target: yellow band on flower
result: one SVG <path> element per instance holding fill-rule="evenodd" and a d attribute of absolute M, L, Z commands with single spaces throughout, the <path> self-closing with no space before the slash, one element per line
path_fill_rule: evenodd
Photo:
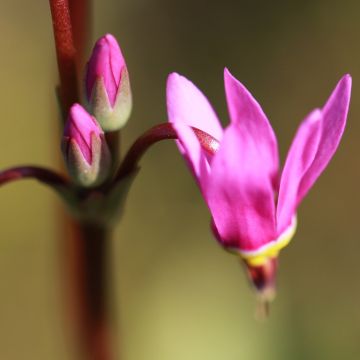
<path fill-rule="evenodd" d="M 296 215 L 292 221 L 291 225 L 275 240 L 270 242 L 271 243 L 266 244 L 259 249 L 254 251 L 244 251 L 240 250 L 239 253 L 242 258 L 251 266 L 260 266 L 264 264 L 269 258 L 274 258 L 278 256 L 279 251 L 283 248 L 290 242 L 296 231 L 297 224 Z"/>

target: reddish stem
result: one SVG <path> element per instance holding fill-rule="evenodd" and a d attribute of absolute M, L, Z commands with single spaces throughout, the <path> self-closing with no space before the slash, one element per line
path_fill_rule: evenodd
<path fill-rule="evenodd" d="M 69 294 L 71 297 L 70 301 L 72 305 L 72 319 L 76 332 L 76 342 L 80 352 L 80 358 L 88 360 L 110 360 L 114 358 L 113 350 L 111 346 L 111 328 L 110 323 L 108 288 L 109 275 L 108 272 L 108 249 L 110 237 L 110 233 L 108 229 L 95 224 L 87 223 L 72 222 L 69 235 L 72 241 L 68 241 L 64 242 L 67 265 L 67 275 L 66 284 L 71 287 Z"/>
<path fill-rule="evenodd" d="M 131 147 L 127 153 L 115 178 L 116 181 L 131 173 L 136 169 L 141 158 L 146 151 L 154 144 L 162 140 L 173 139 L 177 139 L 178 137 L 176 132 L 171 123 L 165 123 L 153 127 L 140 136 Z M 193 127 L 193 130 L 204 150 L 212 156 L 217 151 L 219 144 L 217 140 L 207 133 L 203 131 Z"/>
<path fill-rule="evenodd" d="M 92 8 L 92 0 L 68 0 L 69 2 L 70 14 L 73 32 L 73 37 L 75 45 L 77 52 L 77 58 L 76 56 L 78 74 L 82 75 L 83 66 L 84 66 L 86 57 L 87 47 L 91 38 L 91 30 Z"/>
<path fill-rule="evenodd" d="M 68 0 L 49 0 L 50 4 L 55 42 L 58 66 L 60 78 L 60 95 L 63 113 L 66 114 L 71 105 L 79 100 L 78 91 L 77 73 L 76 70 L 77 56 L 74 41 Z"/>
<path fill-rule="evenodd" d="M 76 326 L 77 343 L 81 351 L 81 358 L 88 360 L 109 360 L 113 359 L 108 312 L 106 281 L 107 259 L 106 252 L 108 244 L 109 229 L 90 223 L 85 224 L 67 219 L 64 224 L 67 229 L 70 224 L 70 232 L 64 240 L 64 259 L 68 261 L 66 285 L 70 287 L 69 296 Z M 90 0 L 49 0 L 51 9 L 58 65 L 60 77 L 60 96 L 64 118 L 72 104 L 79 101 L 79 93 L 77 71 L 77 66 L 80 71 L 85 56 L 87 39 L 89 35 L 90 19 Z"/>
<path fill-rule="evenodd" d="M 61 188 L 69 188 L 71 185 L 69 181 L 64 177 L 51 170 L 45 168 L 34 166 L 20 166 L 7 169 L 0 172 L 0 186 L 10 182 L 22 179 L 31 178 L 39 181 L 57 190 Z"/>

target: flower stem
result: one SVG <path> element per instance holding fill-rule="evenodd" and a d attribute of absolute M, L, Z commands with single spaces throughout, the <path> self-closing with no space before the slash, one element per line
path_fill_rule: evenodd
<path fill-rule="evenodd" d="M 92 9 L 92 0 L 68 0 L 69 2 L 70 16 L 72 25 L 73 33 L 73 37 L 76 50 L 76 60 L 78 73 L 80 76 L 82 71 L 85 64 L 86 54 L 87 48 L 89 44 L 89 40 L 91 39 Z"/>
<path fill-rule="evenodd" d="M 108 290 L 109 272 L 108 249 L 111 235 L 109 229 L 97 224 L 77 222 L 73 221 L 70 228 L 71 234 L 70 241 L 65 242 L 64 246 L 66 247 L 64 254 L 67 262 L 67 278 L 65 279 L 68 290 L 72 320 L 75 327 L 75 334 L 77 346 L 80 353 L 79 359 L 90 360 L 110 360 L 114 358 L 111 337 L 111 328 L 109 320 L 109 303 Z"/>
<path fill-rule="evenodd" d="M 57 58 L 60 80 L 59 92 L 63 115 L 66 114 L 70 106 L 74 103 L 79 101 L 78 87 L 77 70 L 76 72 L 77 56 L 74 41 L 68 0 L 49 0 L 51 11 Z"/>
<path fill-rule="evenodd" d="M 114 359 L 109 321 L 109 310 L 107 286 L 108 274 L 108 257 L 107 253 L 110 235 L 110 230 L 104 226 L 97 224 L 80 222 L 66 217 L 64 224 L 69 231 L 63 243 L 64 249 L 64 259 L 67 263 L 65 284 L 68 288 L 69 299 L 75 335 L 76 344 L 80 352 L 80 359 L 89 360 L 110 360 Z M 90 36 L 90 22 L 91 0 L 49 0 L 51 11 L 60 81 L 59 92 L 63 118 L 65 121 L 68 110 L 72 105 L 80 100 L 80 93 L 78 76 L 84 63 L 87 41 Z"/>
<path fill-rule="evenodd" d="M 176 132 L 171 123 L 163 123 L 152 128 L 147 131 L 135 141 L 127 153 L 114 180 L 117 181 L 136 170 L 139 162 L 144 153 L 154 144 L 162 140 L 173 139 L 177 139 L 178 137 Z M 204 150 L 212 155 L 217 151 L 219 144 L 217 140 L 207 133 L 194 127 L 193 130 Z"/>
<path fill-rule="evenodd" d="M 56 190 L 61 192 L 65 189 L 71 189 L 71 184 L 67 179 L 61 175 L 51 170 L 44 168 L 36 166 L 20 166 L 7 169 L 0 172 L 0 186 L 10 182 L 22 179 L 34 179 L 39 181 L 51 187 Z"/>

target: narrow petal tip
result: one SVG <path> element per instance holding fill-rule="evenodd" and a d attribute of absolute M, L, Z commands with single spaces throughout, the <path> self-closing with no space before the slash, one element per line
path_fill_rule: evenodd
<path fill-rule="evenodd" d="M 237 107 L 241 109 L 245 106 L 249 107 L 250 106 L 254 108 L 258 111 L 265 117 L 266 117 L 260 105 L 250 92 L 245 85 L 240 82 L 229 70 L 226 66 L 224 69 L 224 79 L 226 96 L 228 101 L 232 96 L 237 98 Z M 232 121 L 237 120 L 232 116 L 230 117 Z M 230 105 L 230 115 L 232 115 L 231 107 Z"/>
<path fill-rule="evenodd" d="M 348 73 L 344 75 L 341 80 L 343 80 L 351 83 L 350 84 L 351 86 L 352 79 L 351 74 Z"/>
<path fill-rule="evenodd" d="M 173 72 L 169 74 L 167 78 L 167 82 L 175 81 L 176 79 L 181 78 L 188 80 L 185 77 L 176 72 Z"/>
<path fill-rule="evenodd" d="M 186 82 L 190 82 L 185 77 L 175 72 L 173 72 L 169 74 L 166 81 L 166 92 L 169 99 L 169 94 L 174 91 L 176 91 L 176 86 L 183 81 Z M 169 119 L 170 122 L 173 122 L 172 119 Z"/>
<path fill-rule="evenodd" d="M 342 77 L 339 81 L 334 91 L 341 91 L 346 92 L 346 94 L 349 98 L 350 96 L 350 95 L 352 84 L 352 78 L 350 74 L 346 74 L 342 76 Z"/>
<path fill-rule="evenodd" d="M 233 76 L 230 71 L 226 66 L 224 69 L 224 78 L 225 76 L 229 76 L 233 77 Z"/>
<path fill-rule="evenodd" d="M 352 78 L 350 74 L 344 74 L 338 82 L 323 109 L 325 112 L 327 108 L 336 107 L 342 109 L 343 114 L 345 112 L 346 117 L 350 100 L 352 84 Z"/>

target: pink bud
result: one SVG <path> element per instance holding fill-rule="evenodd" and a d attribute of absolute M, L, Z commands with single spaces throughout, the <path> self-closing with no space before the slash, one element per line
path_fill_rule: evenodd
<path fill-rule="evenodd" d="M 122 70 L 126 67 L 125 61 L 118 44 L 115 38 L 112 35 L 108 34 L 99 39 L 96 43 L 87 67 L 87 72 L 85 80 L 86 82 L 86 94 L 88 101 L 90 101 L 95 81 L 99 78 L 103 78 L 107 95 L 112 106 L 114 106 L 118 89 L 120 84 Z"/>
<path fill-rule="evenodd" d="M 64 129 L 62 144 L 62 149 L 66 165 L 71 176 L 79 185 L 87 187 L 98 185 L 105 181 L 109 173 L 111 166 L 111 155 L 109 150 L 102 130 L 96 119 L 86 112 L 86 111 L 80 104 L 74 104 L 70 110 L 67 122 Z"/>
<path fill-rule="evenodd" d="M 92 159 L 92 134 L 98 136 L 103 133 L 102 129 L 93 117 L 89 114 L 86 111 L 82 106 L 78 104 L 74 104 L 71 108 L 69 114 L 67 122 L 64 129 L 64 137 L 71 141 L 72 140 L 76 142 L 84 157 L 88 164 L 91 165 Z"/>
<path fill-rule="evenodd" d="M 126 122 L 131 112 L 132 102 L 128 73 L 124 58 L 116 40 L 112 35 L 108 34 L 99 39 L 96 43 L 89 61 L 88 61 L 85 78 L 85 89 L 88 106 L 89 111 L 94 115 L 104 131 L 112 131 L 119 130 Z"/>

